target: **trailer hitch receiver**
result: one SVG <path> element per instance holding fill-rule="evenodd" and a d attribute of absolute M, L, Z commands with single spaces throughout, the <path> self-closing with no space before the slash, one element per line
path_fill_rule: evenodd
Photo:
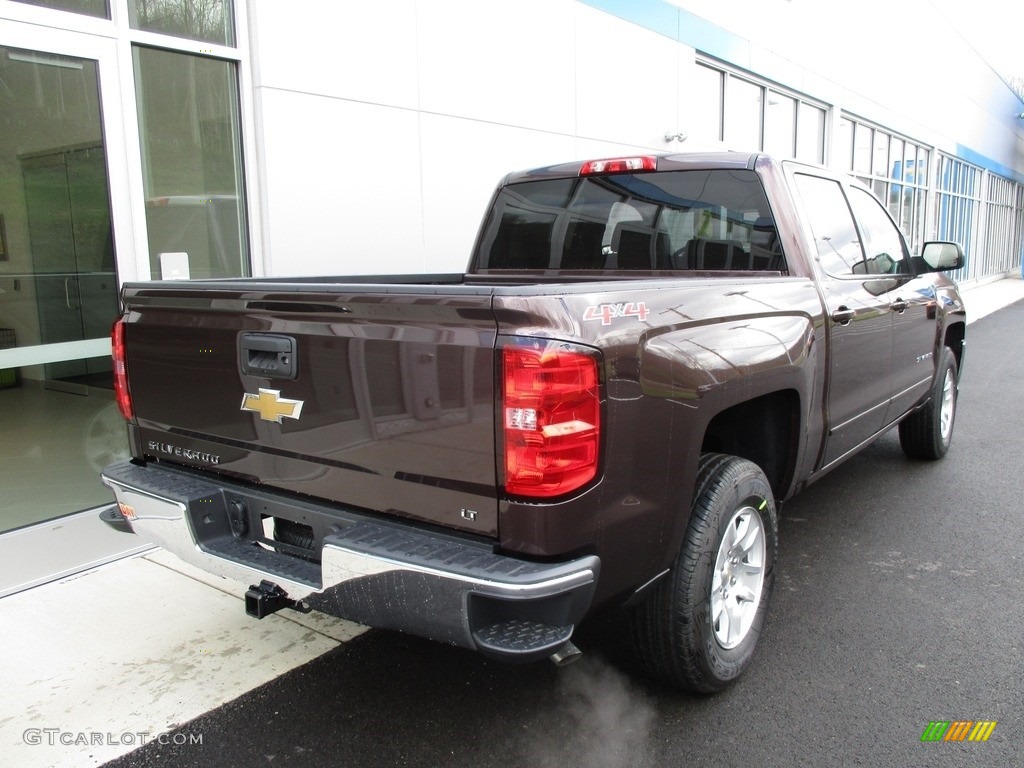
<path fill-rule="evenodd" d="M 260 619 L 272 614 L 284 608 L 290 608 L 302 613 L 308 613 L 312 610 L 310 606 L 304 602 L 291 599 L 279 585 L 263 579 L 259 585 L 250 585 L 245 595 L 245 607 L 247 615 Z"/>

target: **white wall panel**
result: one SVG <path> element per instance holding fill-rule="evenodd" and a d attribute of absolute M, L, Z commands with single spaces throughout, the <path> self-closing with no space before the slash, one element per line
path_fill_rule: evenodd
<path fill-rule="evenodd" d="M 432 272 L 457 272 L 465 269 L 479 225 L 498 182 L 509 172 L 571 160 L 574 154 L 574 141 L 571 137 L 506 126 L 435 115 L 424 115 L 422 121 L 422 184 L 426 269 Z"/>
<path fill-rule="evenodd" d="M 422 200 L 418 171 L 417 114 L 411 111 L 267 89 L 262 93 L 262 110 L 266 204 L 264 223 L 271 275 L 356 274 L 419 272 L 423 267 Z"/>
<path fill-rule="evenodd" d="M 576 90 L 575 97 L 577 114 L 576 133 L 580 136 L 650 146 L 665 147 L 664 133 L 676 130 L 679 89 L 679 58 L 683 47 L 673 40 L 636 25 L 614 21 L 606 14 L 581 6 L 577 17 Z"/>
<path fill-rule="evenodd" d="M 420 108 L 427 112 L 568 134 L 574 130 L 574 0 L 517 0 L 513 2 L 482 2 L 478 0 L 432 0 L 420 2 L 418 9 L 420 60 Z"/>
<path fill-rule="evenodd" d="M 332 0 L 302 0 L 298 3 L 279 0 L 260 0 L 252 3 L 254 66 L 257 85 L 332 96 L 373 103 L 416 108 L 418 103 L 417 82 L 418 74 L 417 55 L 416 0 L 389 0 L 385 2 L 356 2 Z"/>

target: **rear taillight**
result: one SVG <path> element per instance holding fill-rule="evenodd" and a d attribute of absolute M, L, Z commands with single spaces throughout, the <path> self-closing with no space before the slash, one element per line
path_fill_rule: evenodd
<path fill-rule="evenodd" d="M 508 495 L 537 498 L 553 498 L 578 490 L 596 477 L 599 463 L 600 407 L 598 360 L 596 354 L 578 347 L 554 343 L 536 346 L 511 346 L 503 347 L 503 416 L 505 488 Z"/>
<path fill-rule="evenodd" d="M 113 382 L 116 402 L 123 417 L 130 421 L 134 420 L 134 416 L 127 378 L 126 367 L 125 328 L 125 319 L 120 319 L 113 325 L 112 334 Z"/>

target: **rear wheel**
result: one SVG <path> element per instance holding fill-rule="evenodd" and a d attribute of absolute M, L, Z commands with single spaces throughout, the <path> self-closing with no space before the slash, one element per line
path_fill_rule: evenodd
<path fill-rule="evenodd" d="M 777 517 L 773 494 L 761 468 L 749 461 L 731 456 L 708 454 L 701 457 L 687 535 L 669 574 L 632 616 L 633 643 L 638 658 L 649 674 L 666 682 L 693 691 L 709 693 L 723 689 L 749 665 L 762 630 L 773 585 L 777 543 Z"/>
<path fill-rule="evenodd" d="M 927 404 L 899 423 L 899 435 L 901 446 L 907 456 L 918 459 L 935 460 L 942 458 L 947 452 L 951 442 L 956 410 L 958 391 L 958 379 L 956 358 L 948 347 L 943 347 L 939 357 L 936 377 Z"/>

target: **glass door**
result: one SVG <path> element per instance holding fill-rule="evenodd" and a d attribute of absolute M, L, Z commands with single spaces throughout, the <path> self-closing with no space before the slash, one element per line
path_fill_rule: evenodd
<path fill-rule="evenodd" d="M 31 272 L 34 279 L 40 342 L 46 344 L 102 337 L 109 332 L 110 323 L 117 310 L 113 246 L 103 145 L 52 149 L 19 158 L 24 186 Z M 110 387 L 110 360 L 72 359 L 46 364 L 44 380 L 51 389 L 66 383 L 72 392 L 78 386 Z"/>
<path fill-rule="evenodd" d="M 0 533 L 110 502 L 110 492 L 98 482 L 98 472 L 107 463 L 127 453 L 125 430 L 113 402 L 108 333 L 117 312 L 118 282 L 107 153 L 100 86 L 100 57 L 114 58 L 108 51 L 95 58 L 0 44 L 0 436 Z"/>

